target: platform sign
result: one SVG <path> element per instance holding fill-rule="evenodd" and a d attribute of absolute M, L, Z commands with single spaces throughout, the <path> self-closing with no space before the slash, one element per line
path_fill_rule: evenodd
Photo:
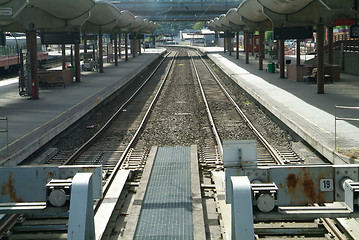
<path fill-rule="evenodd" d="M 12 8 L 6 8 L 2 7 L 1 9 L 0 7 L 0 16 L 12 16 L 13 14 Z"/>
<path fill-rule="evenodd" d="M 359 25 L 351 25 L 350 28 L 349 34 L 350 38 L 359 38 Z"/>
<path fill-rule="evenodd" d="M 355 20 L 353 19 L 334 19 L 333 24 L 335 26 L 348 26 L 353 25 L 355 24 Z"/>
<path fill-rule="evenodd" d="M 233 33 L 220 33 L 220 38 L 234 38 L 235 36 L 235 34 Z"/>
<path fill-rule="evenodd" d="M 40 35 L 42 44 L 80 44 L 81 42 L 80 32 L 42 32 Z"/>
<path fill-rule="evenodd" d="M 97 41 L 97 35 L 86 35 L 86 40 L 92 40 Z"/>
<path fill-rule="evenodd" d="M 279 40 L 296 39 L 302 39 L 313 38 L 313 27 L 311 26 L 307 26 L 303 27 L 282 27 L 274 28 L 273 31 L 273 36 L 275 40 Z"/>
<path fill-rule="evenodd" d="M 140 34 L 134 33 L 136 34 L 131 34 L 129 35 L 129 39 L 144 39 L 144 34 Z"/>

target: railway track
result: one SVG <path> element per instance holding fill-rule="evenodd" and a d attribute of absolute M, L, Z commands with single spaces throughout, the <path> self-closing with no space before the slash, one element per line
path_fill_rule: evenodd
<path fill-rule="evenodd" d="M 182 145 L 197 144 L 199 151 L 199 163 L 201 167 L 202 195 L 205 212 L 207 239 L 221 239 L 220 214 L 216 211 L 215 190 L 211 181 L 211 171 L 223 171 L 222 155 L 223 157 L 222 140 L 234 139 L 238 140 L 259 138 L 258 160 L 261 165 L 284 164 L 299 164 L 303 162 L 289 145 L 270 140 L 258 131 L 255 123 L 251 123 L 254 116 L 244 117 L 249 110 L 239 106 L 238 102 L 230 91 L 222 92 L 227 87 L 220 80 L 211 66 L 195 52 L 181 49 L 180 53 L 170 52 L 158 67 L 132 96 L 121 103 L 119 107 L 108 121 L 100 126 L 94 125 L 88 126 L 97 130 L 96 134 L 87 140 L 85 144 L 75 149 L 61 151 L 45 164 L 59 165 L 68 164 L 99 164 L 103 165 L 104 175 L 104 193 L 110 186 L 113 178 L 119 169 L 129 169 L 135 173 L 126 190 L 127 194 L 124 206 L 119 211 L 114 233 L 120 236 L 126 226 L 127 211 L 130 207 L 131 196 L 135 194 L 151 145 Z M 34 216 L 25 216 L 26 220 L 21 224 L 17 223 L 11 239 L 26 239 L 21 231 L 26 230 L 25 234 L 30 236 L 34 232 L 43 231 L 43 239 L 56 238 L 66 238 L 66 215 L 60 218 L 54 218 Z M 293 237 L 285 233 L 285 228 L 289 229 L 302 228 L 302 233 L 296 237 L 307 239 L 326 239 L 322 236 L 313 238 L 313 229 L 319 229 L 320 234 L 324 235 L 329 233 L 336 237 L 339 231 L 333 221 L 325 221 L 292 223 L 287 222 L 275 223 L 256 223 L 259 239 L 268 239 L 261 232 L 265 228 L 282 229 L 281 233 L 269 239 Z M 323 230 L 322 226 L 332 226 L 332 230 Z M 208 109 L 204 111 L 203 102 L 207 102 Z M 99 209 L 100 200 L 95 209 Z M 197 87 L 202 84 L 202 91 Z M 244 106 L 251 105 L 245 101 Z M 312 226 L 305 229 L 306 224 Z M 202 96 L 206 98 L 202 103 Z M 210 117 L 206 117 L 206 111 Z"/>
<path fill-rule="evenodd" d="M 134 149 L 133 145 L 141 132 L 150 113 L 160 93 L 167 78 L 172 65 L 176 57 L 177 53 L 169 52 L 146 79 L 138 88 L 117 110 L 109 119 L 93 136 L 74 152 L 70 151 L 60 152 L 46 162 L 46 164 L 59 165 L 102 165 L 104 174 L 103 189 L 105 195 L 119 169 L 126 169 L 138 172 L 143 168 L 149 151 L 148 149 Z M 66 239 L 66 221 L 67 216 L 63 216 L 64 220 L 60 220 L 55 216 L 46 216 L 45 220 L 39 221 L 40 216 L 27 216 L 23 224 L 14 225 L 18 220 L 19 216 L 11 216 L 7 222 L 3 224 L 3 229 L 11 229 L 15 234 L 10 235 L 9 239 L 30 239 L 33 237 L 32 232 L 46 231 L 41 235 L 46 239 L 53 238 Z M 95 202 L 95 212 L 99 207 L 101 201 Z M 162 75 L 163 71 L 165 71 L 163 79 L 158 75 Z M 51 236 L 48 231 L 56 234 Z M 119 135 L 125 135 L 119 140 Z M 144 108 L 137 108 L 143 104 Z M 127 117 L 132 115 L 131 120 Z"/>
<path fill-rule="evenodd" d="M 214 134 L 220 154 L 217 153 L 217 158 L 223 156 L 223 149 L 220 147 L 222 143 L 220 132 L 226 131 L 219 128 L 225 128 L 229 126 L 239 125 L 244 124 L 252 131 L 253 135 L 248 134 L 244 139 L 254 139 L 253 134 L 260 144 L 258 148 L 258 165 L 272 165 L 299 164 L 303 162 L 295 152 L 290 147 L 276 146 L 271 145 L 268 140 L 264 137 L 234 100 L 211 68 L 201 56 L 198 52 L 189 51 L 188 56 L 190 57 L 206 108 L 206 110 L 213 134 Z M 294 229 L 302 229 L 296 233 L 297 237 L 308 239 L 325 239 L 329 238 L 338 239 L 347 239 L 337 226 L 335 220 L 325 218 L 321 218 L 311 222 L 300 222 L 296 223 L 290 222 L 256 222 L 254 228 L 257 239 L 280 239 L 293 237 L 286 234 Z M 276 229 L 277 234 L 272 234 L 268 237 L 268 231 L 261 231 L 269 228 Z M 236 114 L 230 114 L 231 109 L 237 112 L 240 119 L 232 117 Z M 208 169 L 213 170 L 213 162 L 210 161 Z M 228 99 L 229 104 L 224 103 L 222 99 Z M 216 161 L 215 171 L 217 170 L 219 161 Z M 223 109 L 227 109 L 224 114 Z M 222 105 L 220 108 L 216 105 Z M 243 131 L 243 127 L 242 129 L 237 131 Z M 204 165 L 207 165 L 205 160 Z"/>

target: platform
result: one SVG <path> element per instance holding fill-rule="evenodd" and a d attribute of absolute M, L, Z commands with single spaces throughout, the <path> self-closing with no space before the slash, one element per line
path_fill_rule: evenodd
<path fill-rule="evenodd" d="M 238 60 L 234 51 L 231 55 L 223 52 L 223 48 L 215 47 L 200 47 L 199 49 L 206 54 L 241 87 L 245 90 L 256 100 L 303 139 L 313 146 L 317 151 L 334 163 L 353 163 L 356 162 L 343 156 L 335 150 L 335 126 L 337 124 L 337 150 L 356 152 L 359 148 L 359 125 L 352 122 L 338 121 L 335 125 L 335 107 L 337 105 L 359 107 L 359 84 L 358 77 L 343 73 L 340 74 L 340 81 L 329 84 L 325 84 L 325 94 L 317 94 L 317 88 L 316 84 L 309 84 L 302 82 L 297 82 L 287 78 L 281 79 L 278 73 L 270 73 L 264 70 L 258 70 L 258 61 L 250 54 L 250 64 L 245 64 L 245 52 L 241 52 Z M 349 117 L 359 118 L 359 110 L 342 113 L 338 113 Z M 262 65 L 267 66 L 269 61 L 267 57 Z"/>
<path fill-rule="evenodd" d="M 81 72 L 81 82 L 66 86 L 66 88 L 60 87 L 45 89 L 40 89 L 40 100 L 30 100 L 26 97 L 20 97 L 18 91 L 18 78 L 0 81 L 0 117 L 8 117 L 8 138 L 9 148 L 6 147 L 6 133 L 0 131 L 0 165 L 14 165 L 22 159 L 27 157 L 46 143 L 59 133 L 85 115 L 109 96 L 121 88 L 166 51 L 163 48 L 149 49 L 134 58 L 130 57 L 126 63 L 122 58 L 117 67 L 112 63 L 104 63 L 104 73 L 94 72 Z M 0 129 L 5 129 L 5 121 L 0 121 Z M 9 157 L 9 161 L 5 160 Z"/>

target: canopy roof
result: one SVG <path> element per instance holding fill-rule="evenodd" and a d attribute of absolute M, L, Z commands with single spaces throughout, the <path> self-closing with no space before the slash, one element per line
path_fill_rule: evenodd
<path fill-rule="evenodd" d="M 143 32 L 154 32 L 158 28 L 156 24 L 147 20 L 145 21 L 141 17 L 137 17 L 127 11 L 119 11 L 115 6 L 108 2 L 89 0 L 24 0 L 0 0 L 0 8 L 7 10 L 0 12 L 0 27 L 2 31 L 19 32 L 23 32 L 29 30 L 36 30 L 53 32 L 56 31 L 79 31 L 93 33 L 97 33 L 100 31 L 103 33 L 109 33 L 121 31 L 133 31 L 140 30 Z"/>
<path fill-rule="evenodd" d="M 209 29 L 216 31 L 237 31 L 250 29 L 251 30 L 270 30 L 274 27 L 307 26 L 315 26 L 318 24 L 323 24 L 328 26 L 332 25 L 335 19 L 355 18 L 358 11 L 354 5 L 354 1 L 324 0 L 245 0 L 236 8 L 231 9 L 225 14 L 206 23 Z"/>

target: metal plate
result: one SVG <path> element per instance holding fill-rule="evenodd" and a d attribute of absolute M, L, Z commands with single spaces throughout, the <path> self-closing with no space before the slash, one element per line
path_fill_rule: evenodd
<path fill-rule="evenodd" d="M 278 205 L 282 206 L 289 205 L 298 205 L 318 203 L 329 203 L 334 201 L 334 191 L 321 191 L 320 183 L 322 179 L 332 179 L 334 174 L 334 169 L 330 166 L 311 167 L 305 166 L 307 167 L 289 167 L 273 168 L 269 170 L 269 182 L 274 182 L 278 187 Z"/>

